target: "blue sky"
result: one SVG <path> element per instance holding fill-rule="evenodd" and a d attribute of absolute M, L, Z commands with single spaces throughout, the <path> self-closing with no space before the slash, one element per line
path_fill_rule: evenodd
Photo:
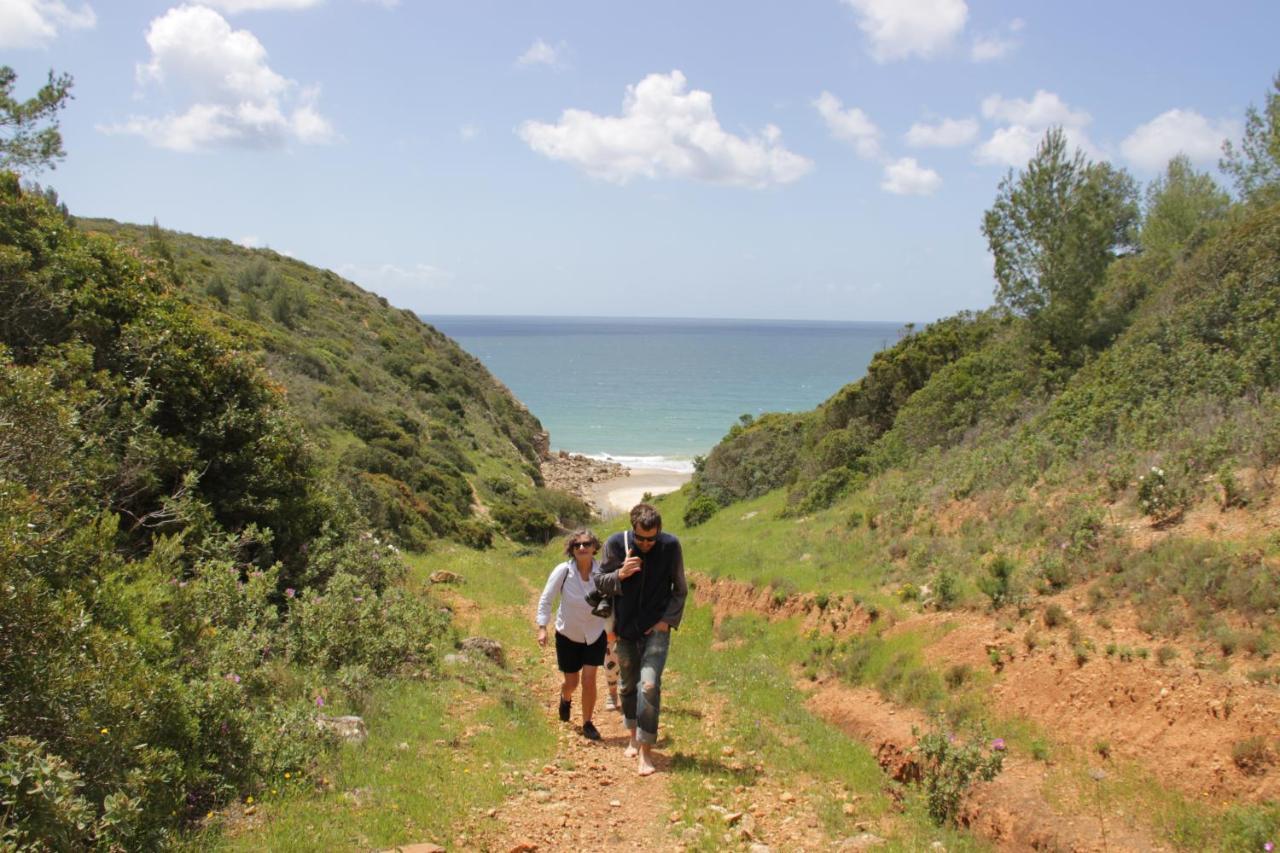
<path fill-rule="evenodd" d="M 118 0 L 0 0 L 0 61 L 19 71 L 18 96 L 27 97 L 51 67 L 75 76 L 74 100 L 62 117 L 67 160 L 37 179 L 56 188 L 75 214 L 146 223 L 271 248 L 336 271 L 402 306 L 424 313 L 727 317 L 923 321 L 992 303 L 991 266 L 979 225 L 1004 173 L 1025 162 L 1046 127 L 1059 123 L 1092 158 L 1110 160 L 1146 183 L 1180 150 L 1214 174 L 1221 138 L 1239 135 L 1246 107 L 1261 103 L 1279 66 L 1280 2 L 967 2 L 963 0 L 839 0 L 607 3 L 390 0 L 210 0 L 202 5 Z"/>

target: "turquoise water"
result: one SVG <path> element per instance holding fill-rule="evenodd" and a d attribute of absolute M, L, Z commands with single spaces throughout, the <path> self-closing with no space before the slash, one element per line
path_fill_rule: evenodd
<path fill-rule="evenodd" d="M 694 456 L 708 452 L 743 414 L 812 409 L 845 384 L 862 376 L 873 354 L 897 341 L 902 326 L 891 323 L 649 319 L 440 316 L 424 318 L 475 356 L 535 414 L 550 433 L 552 448 L 618 459 L 626 464 L 689 470 Z"/>

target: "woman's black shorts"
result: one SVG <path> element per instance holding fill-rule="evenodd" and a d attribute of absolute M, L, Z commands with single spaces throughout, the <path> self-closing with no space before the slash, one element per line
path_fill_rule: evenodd
<path fill-rule="evenodd" d="M 565 637 L 557 631 L 555 635 L 556 654 L 559 670 L 564 673 L 575 673 L 580 671 L 584 665 L 598 667 L 603 665 L 607 647 L 607 636 L 604 631 L 595 642 L 590 644 L 576 642 Z"/>

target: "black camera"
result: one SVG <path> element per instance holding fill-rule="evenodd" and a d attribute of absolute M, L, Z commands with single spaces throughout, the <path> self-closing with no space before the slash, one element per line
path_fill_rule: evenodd
<path fill-rule="evenodd" d="M 612 613 L 612 597 L 607 595 L 594 588 L 584 596 L 586 603 L 590 605 L 592 615 L 602 618 L 608 618 Z"/>

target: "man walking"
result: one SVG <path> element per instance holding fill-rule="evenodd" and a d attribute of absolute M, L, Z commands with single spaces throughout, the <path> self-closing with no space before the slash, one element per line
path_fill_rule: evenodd
<path fill-rule="evenodd" d="M 662 518 L 656 508 L 644 502 L 631 509 L 631 529 L 608 537 L 596 585 L 602 593 L 613 596 L 617 655 L 620 672 L 620 695 L 625 724 L 632 734 L 625 755 L 639 758 L 638 774 L 646 777 L 655 771 L 650 749 L 657 739 L 662 675 L 669 649 L 671 630 L 679 626 L 687 594 L 681 546 L 676 536 L 661 532 Z"/>

